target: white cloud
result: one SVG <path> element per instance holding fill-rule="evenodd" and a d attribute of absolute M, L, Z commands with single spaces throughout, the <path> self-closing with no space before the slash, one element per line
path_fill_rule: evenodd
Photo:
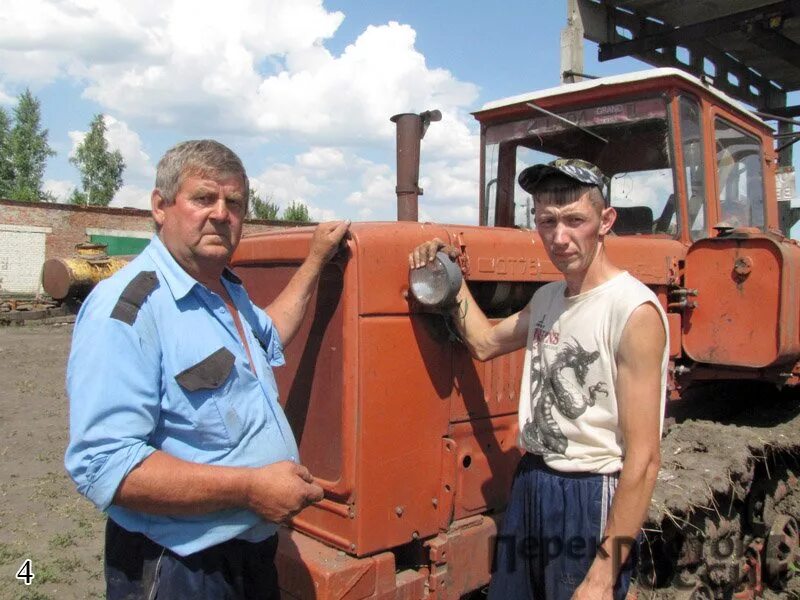
<path fill-rule="evenodd" d="M 226 3 L 173 0 L 160 9 L 161 20 L 155 24 L 154 32 L 162 43 L 153 53 L 138 55 L 136 61 L 122 69 L 116 64 L 85 64 L 85 76 L 89 82 L 85 95 L 124 116 L 158 124 L 189 126 L 205 121 L 214 132 L 252 133 L 254 115 L 261 110 L 258 89 L 264 78 L 262 71 L 269 66 L 268 76 L 275 70 L 284 71 L 287 54 L 308 53 L 334 34 L 343 18 L 342 13 L 325 11 L 319 0 L 231 0 Z"/>
<path fill-rule="evenodd" d="M 360 219 L 391 219 L 395 218 L 394 126 L 388 119 L 394 113 L 440 109 L 443 121 L 431 124 L 422 144 L 423 205 L 433 217 L 464 218 L 477 213 L 477 178 L 478 134 L 467 110 L 479 92 L 474 84 L 458 80 L 449 70 L 430 67 L 417 47 L 414 28 L 395 22 L 369 26 L 339 54 L 332 53 L 325 45 L 336 33 L 345 15 L 325 8 L 321 0 L 146 0 L 5 0 L 0 25 L 0 87 L 68 79 L 83 88 L 83 96 L 97 103 L 106 115 L 110 147 L 121 150 L 126 162 L 125 186 L 113 204 L 146 205 L 155 169 L 136 130 L 158 126 L 179 137 L 233 137 L 254 148 L 269 140 L 299 148 L 294 159 L 281 156 L 278 163 L 263 165 L 252 187 L 284 207 L 289 201 L 304 201 L 317 219 L 355 212 Z M 70 131 L 73 148 L 83 134 Z"/>
<path fill-rule="evenodd" d="M 425 207 L 421 205 L 419 211 L 420 221 L 450 224 L 462 224 L 477 225 L 478 221 L 478 205 L 473 206 L 465 205 L 442 208 L 440 207 Z"/>
<path fill-rule="evenodd" d="M 121 2 L 106 2 L 102 0 L 67 0 L 58 3 L 46 0 L 4 0 L 3 17 L 0 21 L 0 62 L 3 66 L 3 72 L 13 79 L 38 82 L 46 82 L 66 73 L 86 71 L 86 65 L 123 63 L 130 57 L 149 54 L 158 44 L 158 30 L 151 30 L 147 14 L 158 15 L 157 3 L 153 1 L 132 3 L 139 9 L 138 15 Z"/>
<path fill-rule="evenodd" d="M 0 104 L 8 105 L 8 106 L 12 105 L 16 103 L 16 98 L 8 94 L 3 88 L 0 83 Z"/>
<path fill-rule="evenodd" d="M 44 181 L 43 186 L 44 191 L 51 194 L 55 198 L 58 203 L 67 203 L 75 185 L 72 181 L 49 179 Z"/>
<path fill-rule="evenodd" d="M 427 221 L 463 224 L 477 224 L 478 220 L 479 191 L 478 164 L 477 159 L 468 159 L 456 162 L 440 161 L 431 161 L 424 166 L 425 175 L 420 178 L 420 185 L 425 190 L 419 201 L 420 219 Z"/>
<path fill-rule="evenodd" d="M 441 122 L 431 123 L 421 143 L 421 152 L 423 161 L 428 157 L 463 159 L 473 159 L 479 156 L 479 136 L 477 132 L 472 130 L 475 123 L 472 117 L 459 110 L 443 113 Z"/>
<path fill-rule="evenodd" d="M 263 80 L 258 89 L 258 95 L 251 107 L 253 117 L 261 131 L 292 131 L 322 139 L 338 140 L 344 137 L 354 141 L 369 142 L 391 140 L 395 129 L 388 117 L 395 113 L 437 108 L 444 111 L 453 111 L 472 102 L 477 94 L 477 88 L 472 84 L 457 81 L 450 72 L 443 69 L 429 69 L 422 54 L 414 48 L 416 35 L 411 27 L 393 22 L 380 26 L 370 26 L 337 58 L 322 49 L 316 49 L 312 54 L 314 58 L 295 65 L 290 54 L 287 63 L 290 68 Z M 439 129 L 459 128 L 458 120 L 438 124 Z"/>
<path fill-rule="evenodd" d="M 298 154 L 292 164 L 282 163 L 269 166 L 259 175 L 251 178 L 251 186 L 264 197 L 270 198 L 283 209 L 289 202 L 300 201 L 307 205 L 315 219 L 328 220 L 347 216 L 360 220 L 394 220 L 396 216 L 396 178 L 393 166 L 368 160 L 344 148 L 313 148 L 308 152 Z M 420 215 L 427 220 L 455 223 L 476 224 L 478 212 L 478 159 L 458 160 L 434 160 L 424 161 L 420 171 L 425 174 L 419 181 L 425 192 L 419 199 Z M 327 169 L 328 164 L 336 164 L 336 169 Z"/>
<path fill-rule="evenodd" d="M 299 201 L 309 206 L 310 200 L 320 192 L 320 188 L 311 182 L 302 172 L 291 165 L 280 163 L 271 166 L 258 176 L 249 178 L 254 189 L 263 195 L 265 199 L 269 199 L 283 208 L 292 202 Z"/>
<path fill-rule="evenodd" d="M 392 169 L 388 165 L 380 164 L 369 164 L 362 173 L 360 189 L 353 192 L 345 198 L 345 202 L 349 205 L 361 207 L 362 213 L 371 216 L 375 209 L 388 208 L 392 205 L 396 205 L 396 179 Z"/>
<path fill-rule="evenodd" d="M 421 177 L 421 185 L 425 191 L 425 196 L 432 198 L 444 203 L 456 201 L 474 200 L 477 204 L 479 180 L 478 176 L 479 164 L 477 158 L 458 162 L 432 161 L 425 164 L 424 169 L 425 175 Z"/>
<path fill-rule="evenodd" d="M 68 132 L 68 136 L 72 142 L 72 146 L 69 153 L 69 157 L 72 158 L 75 156 L 78 146 L 82 143 L 88 133 L 84 131 L 73 130 Z"/>
<path fill-rule="evenodd" d="M 124 122 L 120 121 L 109 115 L 105 115 L 105 121 L 107 128 L 107 138 L 110 150 L 119 150 L 125 162 L 125 171 L 124 176 L 128 178 L 132 177 L 143 178 L 153 181 L 155 177 L 155 168 L 151 161 L 150 156 L 143 150 L 141 137 Z"/>
<path fill-rule="evenodd" d="M 143 209 L 148 210 L 151 208 L 150 197 L 152 188 L 146 188 L 133 185 L 123 185 L 115 195 L 109 206 L 116 207 L 126 207 Z"/>
<path fill-rule="evenodd" d="M 392 140 L 393 127 L 388 118 L 394 113 L 438 108 L 455 116 L 439 125 L 432 138 L 442 137 L 449 153 L 464 143 L 462 116 L 457 112 L 476 98 L 477 86 L 457 80 L 448 70 L 428 68 L 424 57 L 415 47 L 416 34 L 410 26 L 393 22 L 368 28 L 338 57 L 324 47 L 344 18 L 340 12 L 327 11 L 320 0 L 230 0 L 226 2 L 179 0 L 125 2 L 105 0 L 6 0 L 0 25 L 0 73 L 11 82 L 50 81 L 67 75 L 85 82 L 84 95 L 124 120 L 197 129 L 199 122 L 212 133 L 263 134 L 291 133 L 328 145 Z"/>
<path fill-rule="evenodd" d="M 321 206 L 310 200 L 322 190 L 312 182 L 302 173 L 309 167 L 300 163 L 307 162 L 309 153 L 298 155 L 295 165 L 281 164 L 274 165 L 256 177 L 250 177 L 250 185 L 261 197 L 277 204 L 279 208 L 279 217 L 287 206 L 293 202 L 300 202 L 305 205 L 312 220 L 320 222 L 334 220 L 341 218 L 334 209 Z M 312 170 L 317 166 L 312 160 Z"/>
<path fill-rule="evenodd" d="M 322 222 L 336 220 L 340 219 L 336 212 L 330 209 L 321 208 L 313 206 L 308 207 L 310 217 L 313 221 Z"/>
<path fill-rule="evenodd" d="M 265 198 L 269 198 L 283 209 L 291 202 L 298 201 L 306 205 L 314 220 L 330 220 L 342 218 L 357 207 L 360 218 L 367 218 L 377 208 L 380 215 L 394 206 L 394 174 L 388 165 L 373 163 L 343 148 L 314 147 L 296 156 L 293 164 L 282 163 L 270 165 L 258 176 L 250 178 L 251 186 Z"/>
<path fill-rule="evenodd" d="M 299 155 L 296 160 L 297 164 L 302 167 L 322 171 L 328 171 L 346 168 L 345 155 L 342 149 L 327 147 L 312 147 L 309 151 Z"/>

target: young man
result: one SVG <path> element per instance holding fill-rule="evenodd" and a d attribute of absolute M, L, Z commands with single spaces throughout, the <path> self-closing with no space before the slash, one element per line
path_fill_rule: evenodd
<path fill-rule="evenodd" d="M 182 142 L 168 151 L 159 163 L 151 199 L 157 234 L 138 258 L 96 287 L 83 305 L 75 326 L 67 376 L 70 405 L 70 439 L 64 464 L 81 492 L 108 514 L 105 555 L 108 599 L 234 599 L 279 597 L 273 559 L 277 544 L 276 525 L 324 496 L 308 470 L 300 464 L 296 443 L 278 400 L 272 368 L 283 364 L 283 348 L 295 336 L 323 266 L 334 255 L 347 231 L 348 222 L 322 224 L 316 229 L 308 258 L 266 313 L 251 302 L 238 277 L 226 267 L 239 242 L 248 202 L 248 179 L 240 159 L 228 148 L 212 140 Z"/>
<path fill-rule="evenodd" d="M 668 356 L 666 317 L 655 295 L 643 284 L 611 263 L 604 249 L 604 239 L 611 231 L 616 215 L 605 194 L 605 178 L 596 166 L 578 159 L 560 159 L 546 165 L 536 165 L 523 170 L 518 180 L 522 188 L 534 196 L 535 226 L 550 260 L 564 274 L 564 280 L 542 286 L 523 310 L 495 324 L 489 322 L 463 283 L 451 313 L 459 332 L 472 355 L 482 361 L 526 347 L 519 411 L 519 443 L 525 453 L 516 473 L 497 546 L 495 567 L 488 596 L 495 599 L 576 600 L 625 598 L 633 561 L 630 553 L 644 520 L 657 476 Z M 458 251 L 437 239 L 415 248 L 408 259 L 413 269 L 426 265 L 442 247 L 454 258 Z"/>

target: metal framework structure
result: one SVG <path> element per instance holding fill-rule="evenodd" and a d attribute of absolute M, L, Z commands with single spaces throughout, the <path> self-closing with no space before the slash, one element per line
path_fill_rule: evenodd
<path fill-rule="evenodd" d="M 585 38 L 598 43 L 600 61 L 630 56 L 652 65 L 679 68 L 709 82 L 718 89 L 756 108 L 763 116 L 778 121 L 778 139 L 785 138 L 797 139 L 792 126 L 800 123 L 790 118 L 800 116 L 800 105 L 787 106 L 787 93 L 800 89 L 800 0 L 706 0 L 700 1 L 670 0 L 576 0 Z M 791 152 L 781 155 L 781 164 L 790 164 Z"/>

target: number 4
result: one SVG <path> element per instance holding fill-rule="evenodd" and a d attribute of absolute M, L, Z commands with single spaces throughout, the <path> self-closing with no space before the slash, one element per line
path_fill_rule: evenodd
<path fill-rule="evenodd" d="M 35 576 L 32 569 L 32 564 L 30 559 L 26 559 L 20 567 L 15 576 L 17 580 L 23 581 L 26 586 L 31 584 Z"/>

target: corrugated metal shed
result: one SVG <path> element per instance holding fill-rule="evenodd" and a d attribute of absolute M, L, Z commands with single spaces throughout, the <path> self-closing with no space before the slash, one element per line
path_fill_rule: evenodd
<path fill-rule="evenodd" d="M 710 77 L 718 89 L 763 111 L 784 116 L 800 115 L 800 106 L 787 106 L 787 92 L 800 89 L 800 0 L 610 0 L 577 0 L 586 38 L 599 43 L 600 60 L 631 56 L 655 66 L 677 67 L 700 77 Z"/>

